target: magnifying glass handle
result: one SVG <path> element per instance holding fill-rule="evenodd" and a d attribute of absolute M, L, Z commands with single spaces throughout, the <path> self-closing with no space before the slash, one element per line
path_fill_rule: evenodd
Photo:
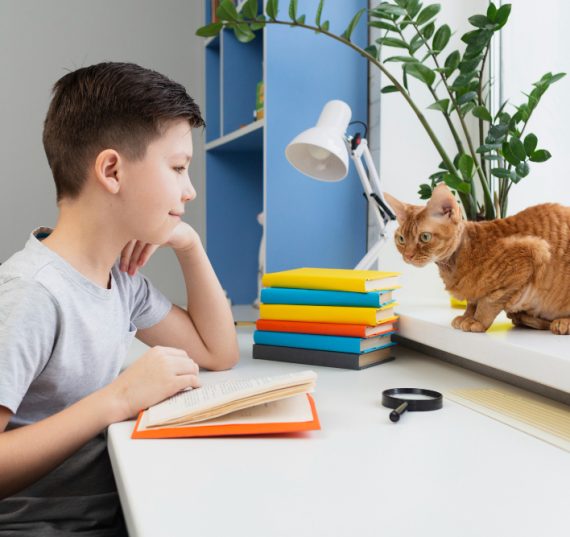
<path fill-rule="evenodd" d="M 408 406 L 408 402 L 404 402 L 390 413 L 389 417 L 391 421 L 395 423 L 399 421 L 400 417 L 406 410 Z"/>

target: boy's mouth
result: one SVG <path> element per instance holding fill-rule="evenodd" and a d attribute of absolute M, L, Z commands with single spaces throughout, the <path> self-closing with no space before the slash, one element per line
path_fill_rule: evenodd
<path fill-rule="evenodd" d="M 181 218 L 181 217 L 184 213 L 185 212 L 181 212 L 179 213 L 174 211 L 170 211 L 169 214 L 170 215 L 176 217 Z"/>

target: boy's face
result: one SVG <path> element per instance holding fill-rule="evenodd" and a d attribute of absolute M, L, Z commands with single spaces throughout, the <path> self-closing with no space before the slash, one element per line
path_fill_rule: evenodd
<path fill-rule="evenodd" d="M 123 229 L 128 230 L 130 237 L 152 244 L 162 244 L 169 239 L 174 229 L 180 221 L 185 208 L 185 203 L 195 198 L 196 194 L 188 174 L 188 168 L 193 151 L 191 128 L 187 120 L 182 120 L 171 123 L 163 135 L 149 144 L 144 158 L 139 161 L 122 160 L 120 197 L 121 201 L 121 216 Z"/>

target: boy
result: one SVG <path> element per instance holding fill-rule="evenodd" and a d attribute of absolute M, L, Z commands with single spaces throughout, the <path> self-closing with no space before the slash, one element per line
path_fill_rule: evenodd
<path fill-rule="evenodd" d="M 232 313 L 196 232 L 180 219 L 186 203 L 196 197 L 187 172 L 193 149 L 190 128 L 204 125 L 198 107 L 182 86 L 153 71 L 127 63 L 102 63 L 68 73 L 56 83 L 44 126 L 43 143 L 56 185 L 59 213 L 56 229 L 41 228 L 33 232 L 24 248 L 0 266 L 0 499 L 0 535 L 49 536 L 75 534 L 101 537 L 124 535 L 122 517 L 103 435 L 109 424 L 136 416 L 138 410 L 153 405 L 183 389 L 200 386 L 199 366 L 214 370 L 231 368 L 239 359 Z M 171 304 L 139 271 L 160 244 L 175 249 L 187 289 L 188 311 Z M 119 375 L 120 368 L 134 334 L 152 348 Z"/>

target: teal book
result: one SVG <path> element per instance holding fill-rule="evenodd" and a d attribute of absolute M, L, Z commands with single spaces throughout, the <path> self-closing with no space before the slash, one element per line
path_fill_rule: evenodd
<path fill-rule="evenodd" d="M 391 336 L 392 332 L 378 336 L 367 338 L 360 338 L 340 336 L 309 334 L 301 333 L 264 331 L 256 330 L 254 333 L 254 343 L 263 345 L 267 345 L 283 347 L 289 347 L 347 353 L 362 354 L 394 345 L 391 341 Z"/>
<path fill-rule="evenodd" d="M 317 305 L 334 306 L 374 307 L 378 308 L 393 302 L 391 290 L 364 292 L 365 293 L 354 292 L 304 289 L 272 287 L 262 289 L 260 299 L 262 303 L 267 304 Z"/>

